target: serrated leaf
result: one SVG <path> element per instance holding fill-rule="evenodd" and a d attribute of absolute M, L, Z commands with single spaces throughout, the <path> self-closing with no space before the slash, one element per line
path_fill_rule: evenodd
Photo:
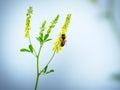
<path fill-rule="evenodd" d="M 54 70 L 52 69 L 46 72 L 46 74 L 48 74 L 54 72 Z"/>
<path fill-rule="evenodd" d="M 30 43 L 29 48 L 31 53 L 33 53 L 33 47 Z"/>
<path fill-rule="evenodd" d="M 45 41 L 49 36 L 49 34 L 45 34 L 44 39 Z"/>
<path fill-rule="evenodd" d="M 44 42 L 47 42 L 53 39 L 48 39 Z"/>
<path fill-rule="evenodd" d="M 25 48 L 23 48 L 19 50 L 22 52 L 29 52 L 31 51 Z"/>

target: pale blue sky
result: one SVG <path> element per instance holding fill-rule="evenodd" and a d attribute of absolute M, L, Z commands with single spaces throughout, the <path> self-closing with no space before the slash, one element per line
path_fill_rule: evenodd
<path fill-rule="evenodd" d="M 107 19 L 103 18 L 100 14 L 105 6 L 105 2 L 101 1 L 102 8 L 101 8 L 90 3 L 89 0 L 60 0 L 59 2 L 56 0 L 0 0 L 0 12 L 1 12 L 0 16 L 1 36 L 0 40 L 1 40 L 0 69 L 1 72 L 0 77 L 0 90 L 29 90 L 33 90 L 34 87 L 36 71 L 35 70 L 35 60 L 33 56 L 29 54 L 19 52 L 19 49 L 23 47 L 27 47 L 28 43 L 27 39 L 24 37 L 24 33 L 25 21 L 26 17 L 25 15 L 27 10 L 29 6 L 33 6 L 33 13 L 31 23 L 32 30 L 31 31 L 32 40 L 37 50 L 38 44 L 35 38 L 38 34 L 40 25 L 43 20 L 47 19 L 47 27 L 51 21 L 57 14 L 61 14 L 59 20 L 51 35 L 51 36 L 54 39 L 43 47 L 42 56 L 42 67 L 47 62 L 52 52 L 51 48 L 53 47 L 52 43 L 57 37 L 57 35 L 60 31 L 65 19 L 67 14 L 72 13 L 71 22 L 68 29 L 66 45 L 60 53 L 60 54 L 56 55 L 53 61 L 50 65 L 50 68 L 54 68 L 55 72 L 49 75 L 41 77 L 39 81 L 39 89 L 46 90 L 99 90 L 116 90 L 118 83 L 112 81 L 110 77 L 112 73 L 119 71 L 120 59 L 119 52 L 120 47 L 118 43 L 118 40 L 109 23 Z"/>

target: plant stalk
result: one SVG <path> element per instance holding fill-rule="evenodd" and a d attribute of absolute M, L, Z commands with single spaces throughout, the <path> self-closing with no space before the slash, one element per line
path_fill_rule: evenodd
<path fill-rule="evenodd" d="M 56 51 L 54 51 L 53 55 L 51 57 L 46 66 L 49 65 L 49 64 L 53 59 L 55 55 Z"/>
<path fill-rule="evenodd" d="M 39 72 L 39 58 L 42 46 L 41 44 L 38 52 L 38 55 L 36 57 L 36 71 L 37 69 L 36 77 L 36 81 L 34 90 L 37 90 L 38 87 L 39 75 L 40 77 Z"/>
<path fill-rule="evenodd" d="M 39 75 L 41 75 L 41 74 L 45 68 L 47 66 L 48 66 L 53 59 L 55 55 L 56 51 L 54 51 L 54 52 L 50 59 L 43 69 L 40 71 Z"/>
<path fill-rule="evenodd" d="M 36 77 L 36 81 L 34 90 L 37 90 L 39 77 L 39 60 L 37 56 L 37 58 L 36 68 L 37 70 Z"/>

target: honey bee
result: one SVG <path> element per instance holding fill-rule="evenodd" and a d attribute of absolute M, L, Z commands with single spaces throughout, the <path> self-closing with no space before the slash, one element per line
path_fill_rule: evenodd
<path fill-rule="evenodd" d="M 62 48 L 65 44 L 66 40 L 66 36 L 67 35 L 63 34 L 61 36 L 61 44 L 60 44 Z"/>

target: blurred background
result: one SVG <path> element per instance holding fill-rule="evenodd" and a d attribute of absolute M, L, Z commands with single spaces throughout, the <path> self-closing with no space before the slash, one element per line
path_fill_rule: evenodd
<path fill-rule="evenodd" d="M 67 36 L 67 40 L 66 44 L 64 48 L 60 53 L 56 55 L 53 61 L 48 68 L 56 70 L 55 72 L 50 74 L 46 76 L 42 76 L 39 80 L 38 90 L 120 90 L 120 8 L 120 0 L 63 0 L 57 1 L 59 0 L 0 0 L 0 51 L 0 90 L 33 90 L 34 88 L 36 74 L 35 59 L 31 54 L 27 53 L 21 53 L 19 50 L 24 47 L 28 47 L 28 40 L 24 36 L 24 31 L 26 16 L 26 12 L 29 6 L 33 6 L 33 13 L 31 21 L 31 37 L 34 44 L 36 51 L 38 48 L 39 44 L 36 40 L 39 30 L 41 24 L 43 20 L 47 19 L 47 27 L 53 18 L 58 14 L 60 14 L 59 20 L 56 26 L 53 30 L 51 34 L 52 41 L 48 43 L 43 47 L 42 51 L 40 67 L 43 67 L 49 59 L 52 54 L 51 48 L 53 47 L 52 42 L 56 40 L 58 32 L 59 33 L 64 22 L 67 14 L 70 13 L 72 14 L 71 22 L 69 26 Z"/>

